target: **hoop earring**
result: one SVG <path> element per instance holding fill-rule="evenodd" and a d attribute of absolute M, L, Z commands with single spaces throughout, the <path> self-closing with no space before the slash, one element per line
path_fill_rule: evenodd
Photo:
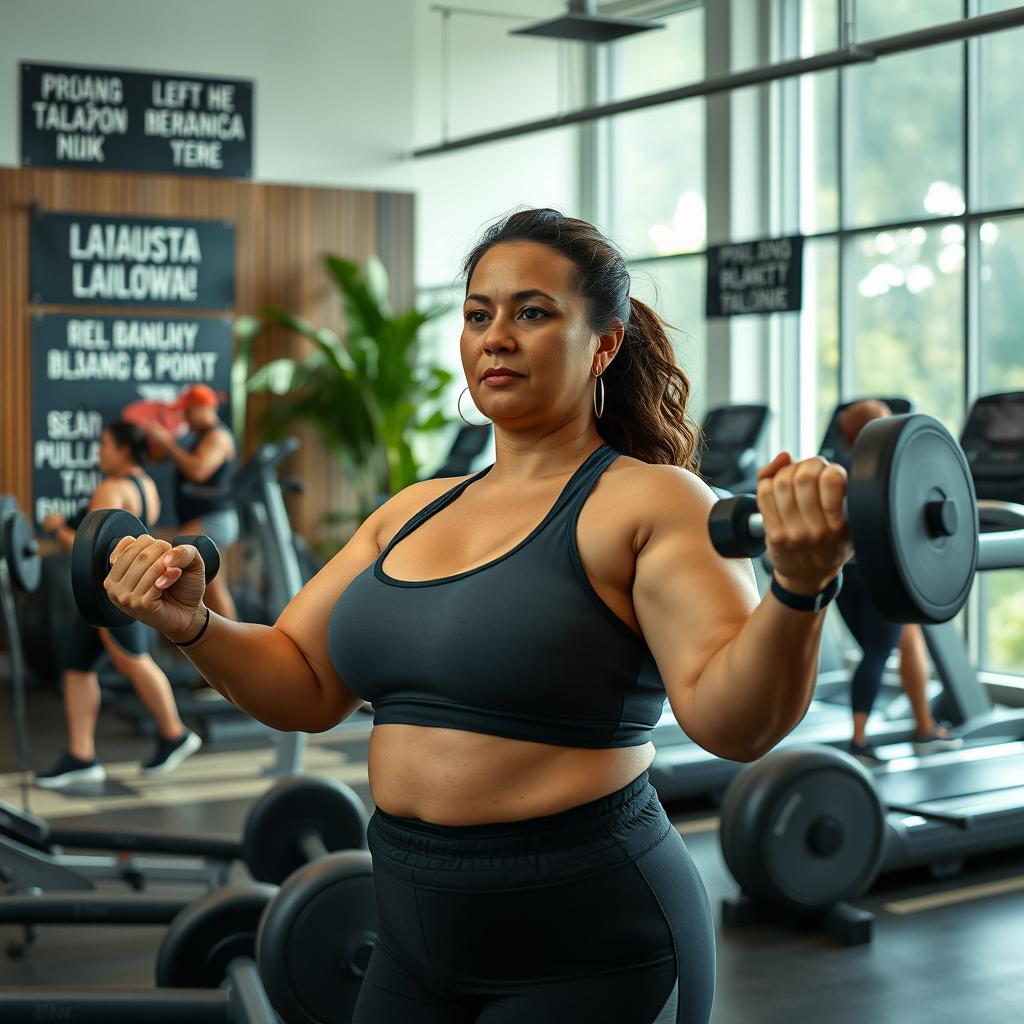
<path fill-rule="evenodd" d="M 601 418 L 604 412 L 605 400 L 605 386 L 602 375 L 594 373 L 594 376 L 597 377 L 601 392 L 601 402 L 600 411 L 598 411 L 597 404 L 597 386 L 595 386 L 594 397 L 594 406 L 596 418 Z"/>
<path fill-rule="evenodd" d="M 460 394 L 459 399 L 457 404 L 460 417 L 468 426 L 475 427 L 486 427 L 491 425 L 492 421 L 487 420 L 483 423 L 474 424 L 465 419 L 461 411 L 461 401 L 463 396 L 469 389 L 467 385 Z"/>

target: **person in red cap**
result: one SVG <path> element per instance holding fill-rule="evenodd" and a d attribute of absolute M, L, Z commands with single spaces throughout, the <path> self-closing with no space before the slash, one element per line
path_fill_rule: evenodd
<path fill-rule="evenodd" d="M 171 408 L 182 409 L 190 432 L 177 443 L 165 428 L 155 423 L 147 429 L 147 436 L 157 451 L 157 460 L 169 458 L 176 464 L 175 501 L 179 526 L 174 532 L 178 534 L 206 534 L 215 542 L 222 554 L 237 541 L 239 534 L 239 518 L 234 502 L 225 494 L 199 494 L 188 488 L 188 484 L 199 485 L 205 490 L 224 492 L 234 472 L 238 447 L 230 429 L 218 416 L 220 398 L 211 386 L 200 383 L 186 388 Z M 237 612 L 225 579 L 221 573 L 207 587 L 208 605 L 226 618 L 237 620 Z"/>

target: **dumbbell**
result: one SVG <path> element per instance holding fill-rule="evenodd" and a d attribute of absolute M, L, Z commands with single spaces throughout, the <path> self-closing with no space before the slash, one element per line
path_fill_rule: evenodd
<path fill-rule="evenodd" d="M 251 875 L 259 882 L 282 883 L 301 867 L 337 851 L 365 849 L 368 818 L 363 802 L 352 788 L 330 779 L 297 775 L 281 779 L 257 799 L 246 816 L 241 845 L 241 856 Z"/>
<path fill-rule="evenodd" d="M 104 582 L 110 570 L 110 554 L 123 537 L 137 538 L 150 532 L 138 518 L 125 510 L 103 509 L 88 513 L 76 531 L 71 558 L 72 591 L 79 612 L 90 625 L 99 628 L 117 628 L 129 625 L 133 619 L 114 605 L 106 594 Z M 218 574 L 220 566 L 220 554 L 214 542 L 204 535 L 178 536 L 172 541 L 173 545 L 191 544 L 196 547 L 203 561 L 207 583 Z"/>
<path fill-rule="evenodd" d="M 350 1019 L 376 938 L 377 919 L 370 854 L 356 849 L 333 854 L 294 873 L 280 889 L 268 885 L 217 889 L 177 912 L 161 942 L 155 968 L 156 989 L 96 989 L 64 990 L 53 987 L 0 988 L 0 1018 L 8 1024 L 70 1019 L 91 1024 L 146 1021 L 150 1024 L 173 1024 L 185 1020 L 199 1024 L 340 1024 Z M 90 894 L 68 898 L 62 916 L 57 908 L 45 916 L 46 921 L 83 924 L 82 909 L 89 902 L 97 905 L 96 921 L 100 921 L 104 903 L 112 898 Z"/>
<path fill-rule="evenodd" d="M 988 539 L 980 537 L 974 483 L 963 451 L 939 420 L 919 413 L 874 419 L 863 428 L 854 447 L 843 510 L 854 546 L 855 558 L 873 602 L 885 618 L 896 623 L 939 623 L 951 619 L 966 601 L 978 565 L 979 549 Z M 715 504 L 708 519 L 712 545 L 725 557 L 756 557 L 765 550 L 764 523 L 753 495 L 737 495 Z"/>

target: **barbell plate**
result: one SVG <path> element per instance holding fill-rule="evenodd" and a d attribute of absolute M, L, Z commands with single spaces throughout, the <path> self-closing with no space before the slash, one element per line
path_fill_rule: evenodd
<path fill-rule="evenodd" d="M 14 513 L 7 515 L 3 522 L 3 556 L 6 560 L 15 583 L 23 593 L 32 593 L 38 588 L 41 577 L 41 560 L 36 539 L 28 521 L 15 509 Z"/>
<path fill-rule="evenodd" d="M 847 488 L 848 518 L 857 563 L 874 603 L 884 617 L 893 622 L 941 623 L 954 617 L 966 601 L 976 571 L 978 552 L 978 519 L 974 486 L 966 456 L 941 422 L 924 414 L 879 418 L 865 425 L 855 447 Z M 954 529 L 948 535 L 938 528 L 942 521 Z"/>
<path fill-rule="evenodd" d="M 283 883 L 294 871 L 307 864 L 307 856 L 299 839 L 305 834 L 317 835 L 328 851 L 366 848 L 367 814 L 363 802 L 351 788 L 335 780 L 292 775 L 281 780 L 255 801 L 246 818 L 242 844 L 245 863 L 254 878 L 261 882 Z"/>
<path fill-rule="evenodd" d="M 128 625 L 135 620 L 115 606 L 109 599 L 103 585 L 109 569 L 109 555 L 119 539 L 125 536 L 138 537 L 147 532 L 140 520 L 125 510 L 103 509 L 87 513 L 76 531 L 71 560 L 72 587 L 76 605 L 85 621 L 96 628 L 116 628 Z"/>
<path fill-rule="evenodd" d="M 754 899 L 791 912 L 820 911 L 840 901 L 859 897 L 870 887 L 884 856 L 886 827 L 884 807 L 869 773 L 848 754 L 820 745 L 801 744 L 773 751 L 741 772 L 732 782 L 722 805 L 720 840 L 729 868 L 746 893 Z"/>
<path fill-rule="evenodd" d="M 256 935 L 262 915 L 277 891 L 269 886 L 253 886 L 242 888 L 223 888 L 215 890 L 188 906 L 175 917 L 161 942 L 155 966 L 155 979 L 158 986 L 178 988 L 218 988 L 228 976 L 229 964 L 237 957 L 255 958 Z"/>
<path fill-rule="evenodd" d="M 279 1016 L 290 1024 L 329 1024 L 350 1020 L 376 939 L 378 923 L 370 853 L 352 850 L 334 853 L 292 873 L 266 911 L 257 936 L 256 957 L 267 993 Z"/>

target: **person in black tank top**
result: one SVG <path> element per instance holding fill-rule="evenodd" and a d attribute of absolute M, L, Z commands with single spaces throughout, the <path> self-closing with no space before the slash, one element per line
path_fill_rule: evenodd
<path fill-rule="evenodd" d="M 137 621 L 118 629 L 95 629 L 77 616 L 73 617 L 67 662 L 63 675 L 63 692 L 69 736 L 68 748 L 49 771 L 37 773 L 34 780 L 41 789 L 60 789 L 83 783 L 97 783 L 105 780 L 105 770 L 95 752 L 95 730 L 100 704 L 99 682 L 94 668 L 105 651 L 116 670 L 129 679 L 145 707 L 155 718 L 159 735 L 155 752 L 141 767 L 146 775 L 170 771 L 201 746 L 201 739 L 181 722 L 167 677 L 149 654 L 152 630 Z M 68 522 L 55 512 L 44 521 L 43 528 L 52 532 L 68 552 L 74 543 L 75 532 L 87 512 L 103 508 L 122 508 L 136 515 L 148 527 L 155 523 L 159 510 L 157 491 L 140 465 L 146 448 L 143 433 L 134 425 L 120 420 L 103 428 L 99 451 L 100 469 L 104 477 L 87 505 Z"/>
<path fill-rule="evenodd" d="M 751 566 L 718 557 L 707 534 L 714 494 L 694 473 L 698 435 L 687 411 L 691 383 L 675 357 L 672 337 L 655 311 L 630 295 L 630 273 L 621 252 L 591 224 L 541 208 L 517 211 L 492 226 L 467 259 L 460 355 L 472 401 L 494 426 L 495 462 L 467 480 L 422 481 L 373 512 L 344 547 L 293 599 L 273 626 L 226 622 L 203 604 L 203 567 L 193 547 L 123 541 L 107 582 L 110 600 L 174 641 L 215 689 L 252 716 L 277 730 L 325 731 L 370 701 L 376 714 L 367 767 L 375 809 L 367 832 L 376 896 L 375 942 L 351 1016 L 350 1024 L 518 1024 L 523 1021 L 601 1024 L 708 1024 L 714 991 L 715 951 L 712 911 L 694 863 L 650 784 L 651 736 L 667 695 L 673 715 L 695 741 L 715 755 L 747 761 L 761 757 L 797 724 L 814 692 L 823 610 L 853 549 L 840 514 L 846 474 L 818 459 L 795 462 L 783 452 L 759 473 L 758 493 L 775 580 L 759 601 Z"/>
<path fill-rule="evenodd" d="M 177 526 L 173 534 L 204 534 L 210 537 L 223 555 L 239 538 L 239 521 L 235 503 L 224 492 L 228 489 L 236 467 L 237 445 L 231 429 L 218 418 L 219 399 L 215 391 L 206 384 L 197 384 L 185 389 L 173 407 L 183 410 L 190 433 L 177 441 L 160 425 L 152 425 L 147 430 L 147 438 L 157 450 L 157 460 L 170 459 L 176 467 L 174 488 Z M 236 620 L 237 613 L 224 573 L 212 580 L 206 591 L 208 607 L 223 617 Z M 198 485 L 205 491 L 220 491 L 220 494 L 195 493 L 188 485 Z"/>

